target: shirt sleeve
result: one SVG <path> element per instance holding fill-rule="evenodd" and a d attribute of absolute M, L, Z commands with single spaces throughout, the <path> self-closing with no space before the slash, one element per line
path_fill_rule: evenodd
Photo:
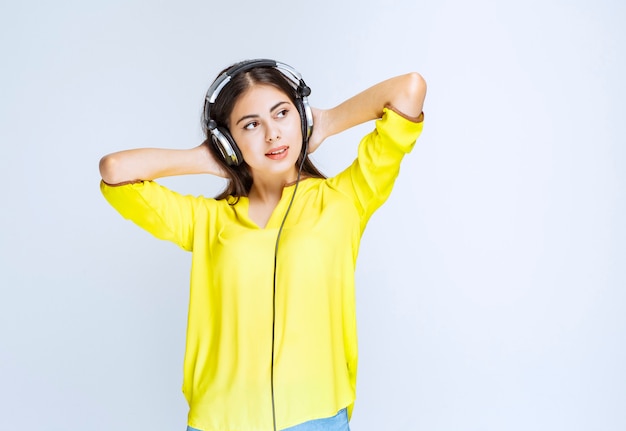
<path fill-rule="evenodd" d="M 365 229 L 367 222 L 376 209 L 380 207 L 389 196 L 400 169 L 400 164 L 405 154 L 410 153 L 423 129 L 422 115 L 417 119 L 409 119 L 390 108 L 385 108 L 381 119 L 377 120 L 375 130 L 364 137 L 359 145 L 357 158 L 348 168 L 336 176 L 329 179 L 329 184 L 336 189 L 352 198 L 361 218 L 361 232 Z"/>
<path fill-rule="evenodd" d="M 199 204 L 199 198 L 181 195 L 152 181 L 145 181 L 119 186 L 111 186 L 101 181 L 100 185 L 101 191 L 107 201 L 125 218 L 130 220 L 156 237 L 160 239 L 171 241 L 187 251 L 193 250 L 193 239 L 194 223 Z"/>

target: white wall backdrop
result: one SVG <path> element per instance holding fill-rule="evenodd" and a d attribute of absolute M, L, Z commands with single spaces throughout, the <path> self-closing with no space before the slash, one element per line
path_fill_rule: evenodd
<path fill-rule="evenodd" d="M 624 148 L 626 7 L 621 1 L 380 1 L 369 0 L 296 2 L 212 1 L 23 1 L 0 4 L 0 178 L 3 184 L 0 241 L 0 429 L 75 430 L 184 430 L 187 408 L 181 390 L 190 257 L 173 245 L 156 240 L 116 214 L 99 194 L 97 163 L 103 154 L 135 146 L 188 148 L 202 141 L 199 119 L 205 90 L 219 70 L 237 60 L 259 57 L 277 58 L 299 69 L 312 89 L 311 104 L 326 108 L 385 78 L 414 69 L 429 82 L 424 135 L 406 161 L 391 199 L 372 220 L 364 236 L 357 275 L 361 358 L 357 401 L 352 430 L 626 430 L 626 152 Z M 369 124 L 332 138 L 314 156 L 326 174 L 334 174 L 353 159 L 359 137 L 373 126 Z M 209 177 L 167 179 L 166 184 L 182 192 L 215 195 L 222 183 Z"/>

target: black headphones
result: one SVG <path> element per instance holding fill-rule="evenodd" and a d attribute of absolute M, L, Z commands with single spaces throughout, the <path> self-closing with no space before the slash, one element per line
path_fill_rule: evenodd
<path fill-rule="evenodd" d="M 302 150 L 305 155 L 308 141 L 313 129 L 313 115 L 307 98 L 311 91 L 297 71 L 289 65 L 268 59 L 255 59 L 246 61 L 233 65 L 219 76 L 208 89 L 205 100 L 205 108 L 204 117 L 209 134 L 213 143 L 227 164 L 231 166 L 240 165 L 243 161 L 242 155 L 232 136 L 227 128 L 219 126 L 211 116 L 211 109 L 221 91 L 231 80 L 236 75 L 258 67 L 275 67 L 291 83 L 296 91 L 296 107 L 301 118 L 303 142 Z"/>

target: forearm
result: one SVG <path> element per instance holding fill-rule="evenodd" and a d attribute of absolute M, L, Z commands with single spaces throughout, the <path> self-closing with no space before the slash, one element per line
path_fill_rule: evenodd
<path fill-rule="evenodd" d="M 386 80 L 367 89 L 324 113 L 326 124 L 327 137 L 336 134 L 364 122 L 380 118 L 385 107 L 391 107 L 408 118 L 417 120 L 422 112 L 423 104 L 426 93 L 426 84 L 423 78 L 417 73 L 410 73 Z"/>
<path fill-rule="evenodd" d="M 222 170 L 212 157 L 206 145 L 203 144 L 197 147 L 183 150 L 175 149 L 168 149 L 146 148 L 127 150 L 113 153 L 104 157 L 100 160 L 100 172 L 103 180 L 108 184 L 118 184 L 142 180 L 151 180 L 163 177 L 190 174 L 211 174 L 219 176 L 223 176 Z"/>

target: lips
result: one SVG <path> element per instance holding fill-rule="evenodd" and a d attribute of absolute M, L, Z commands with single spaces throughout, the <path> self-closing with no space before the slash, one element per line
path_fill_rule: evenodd
<path fill-rule="evenodd" d="M 279 160 L 284 158 L 287 156 L 289 147 L 287 146 L 281 146 L 272 149 L 264 155 L 267 157 L 273 160 Z"/>

